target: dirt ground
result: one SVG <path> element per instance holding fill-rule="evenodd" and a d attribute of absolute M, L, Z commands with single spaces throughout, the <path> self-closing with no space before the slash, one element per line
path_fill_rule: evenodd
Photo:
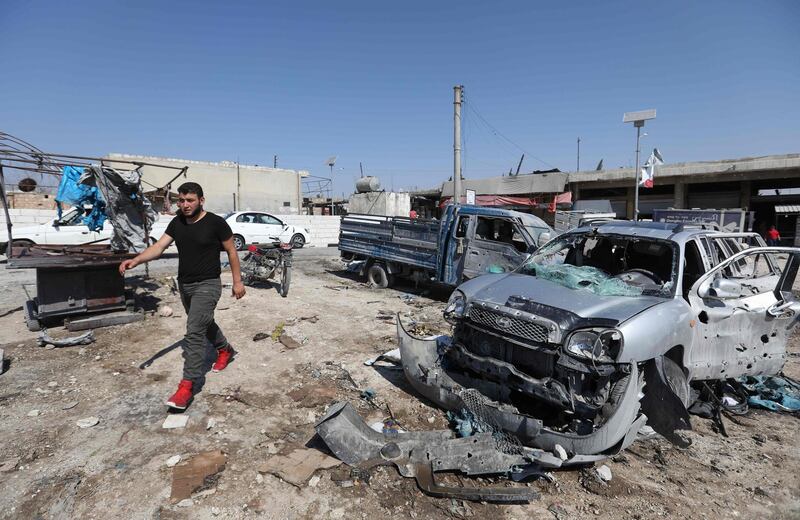
<path fill-rule="evenodd" d="M 296 265 L 288 298 L 282 299 L 272 287 L 250 288 L 242 301 L 223 296 L 216 318 L 239 354 L 224 373 L 211 374 L 188 410 L 188 425 L 182 429 L 162 429 L 167 412 L 163 402 L 174 390 L 181 374 L 180 341 L 186 320 L 183 309 L 164 278 L 134 281 L 140 299 L 149 309 L 168 304 L 176 310 L 172 318 L 150 313 L 144 322 L 95 330 L 97 342 L 86 346 L 49 349 L 38 347 L 19 310 L 0 317 L 0 343 L 8 364 L 0 380 L 0 518 L 308 518 L 591 518 L 800 518 L 800 422 L 797 417 L 756 410 L 725 423 L 729 438 L 713 430 L 711 421 L 693 417 L 692 447 L 681 451 L 659 437 L 640 441 L 607 463 L 614 475 L 609 485 L 597 485 L 590 468 L 556 471 L 552 482 L 540 480 L 524 484 L 536 488 L 542 497 L 525 505 L 496 505 L 427 497 L 389 466 L 373 469 L 367 484 L 362 480 L 347 488 L 341 484 L 344 467 L 318 471 L 310 483 L 300 488 L 257 470 L 271 456 L 306 444 L 313 436 L 313 425 L 333 400 L 350 400 L 369 422 L 387 418 L 387 403 L 400 425 L 407 430 L 448 428 L 445 414 L 418 401 L 400 372 L 364 366 L 363 361 L 396 346 L 394 320 L 379 318 L 399 311 L 405 322 L 417 321 L 418 332 L 444 332 L 449 329 L 440 317 L 447 292 L 433 289 L 410 300 L 402 297 L 411 287 L 381 291 L 369 288 L 345 273 L 335 258 L 319 258 Z M 226 468 L 181 506 L 169 502 L 172 473 L 166 459 L 219 449 L 228 455 Z M 279 324 L 300 346 L 291 350 L 270 337 L 253 342 L 256 333 L 270 335 Z M 793 336 L 786 374 L 800 378 L 800 336 Z M 98 425 L 80 429 L 75 421 L 92 416 L 99 418 Z M 375 390 L 374 405 L 360 397 L 365 388 Z M 64 336 L 64 330 L 54 329 L 51 335 Z M 155 356 L 148 367 L 139 366 Z"/>

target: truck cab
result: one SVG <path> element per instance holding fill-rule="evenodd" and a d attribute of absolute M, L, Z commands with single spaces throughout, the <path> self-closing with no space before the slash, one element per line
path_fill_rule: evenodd
<path fill-rule="evenodd" d="M 511 271 L 523 263 L 532 252 L 551 238 L 553 234 L 550 227 L 536 216 L 507 210 L 464 205 L 462 206 L 448 206 L 442 221 L 443 228 L 440 233 L 441 269 L 439 273 L 440 281 L 454 285 L 487 273 L 502 273 Z"/>

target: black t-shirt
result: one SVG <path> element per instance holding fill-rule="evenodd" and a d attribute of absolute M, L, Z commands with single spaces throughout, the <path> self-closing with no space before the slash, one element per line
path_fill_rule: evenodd
<path fill-rule="evenodd" d="M 190 283 L 219 277 L 221 273 L 219 254 L 222 249 L 222 242 L 232 237 L 232 230 L 223 218 L 207 211 L 204 217 L 192 224 L 188 223 L 183 215 L 175 216 L 166 229 L 166 234 L 173 238 L 177 246 L 179 257 L 178 280 L 184 283 Z"/>

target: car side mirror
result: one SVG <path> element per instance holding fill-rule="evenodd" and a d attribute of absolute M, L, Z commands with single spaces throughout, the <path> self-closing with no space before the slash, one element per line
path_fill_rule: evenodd
<path fill-rule="evenodd" d="M 283 225 L 283 229 L 285 230 L 289 228 L 289 225 L 284 223 Z"/>
<path fill-rule="evenodd" d="M 723 300 L 728 299 L 738 298 L 742 296 L 742 287 L 740 283 L 723 278 L 716 278 L 710 283 L 705 283 L 698 289 L 698 295 L 702 298 L 710 298 Z"/>
<path fill-rule="evenodd" d="M 551 234 L 548 232 L 544 232 L 539 235 L 538 242 L 539 245 L 542 245 L 547 242 L 551 239 Z"/>

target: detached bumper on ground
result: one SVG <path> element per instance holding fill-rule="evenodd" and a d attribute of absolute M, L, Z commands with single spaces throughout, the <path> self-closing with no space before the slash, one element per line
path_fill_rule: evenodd
<path fill-rule="evenodd" d="M 615 393 L 612 411 L 605 422 L 586 435 L 547 429 L 541 420 L 522 413 L 512 405 L 491 401 L 477 390 L 486 382 L 477 377 L 469 387 L 455 381 L 465 381 L 464 373 L 454 374 L 458 367 L 447 368 L 447 353 L 454 348 L 451 338 L 442 336 L 424 339 L 414 337 L 407 333 L 398 319 L 398 333 L 403 369 L 408 380 L 420 394 L 447 410 L 467 416 L 481 426 L 473 435 L 457 439 L 450 430 L 415 432 L 382 433 L 372 430 L 348 403 L 334 403 L 316 425 L 317 432 L 334 454 L 345 463 L 360 469 L 381 465 L 395 465 L 402 476 L 415 478 L 421 490 L 433 496 L 499 502 L 515 502 L 529 500 L 537 496 L 530 488 L 455 488 L 440 486 L 434 480 L 434 472 L 456 471 L 469 475 L 506 475 L 516 481 L 549 469 L 601 460 L 617 453 L 631 444 L 648 417 L 640 413 L 639 397 L 642 381 L 637 364 L 625 365 L 626 376 Z M 509 370 L 502 366 L 489 366 L 487 370 Z M 536 379 L 530 378 L 529 385 L 536 385 Z"/>

